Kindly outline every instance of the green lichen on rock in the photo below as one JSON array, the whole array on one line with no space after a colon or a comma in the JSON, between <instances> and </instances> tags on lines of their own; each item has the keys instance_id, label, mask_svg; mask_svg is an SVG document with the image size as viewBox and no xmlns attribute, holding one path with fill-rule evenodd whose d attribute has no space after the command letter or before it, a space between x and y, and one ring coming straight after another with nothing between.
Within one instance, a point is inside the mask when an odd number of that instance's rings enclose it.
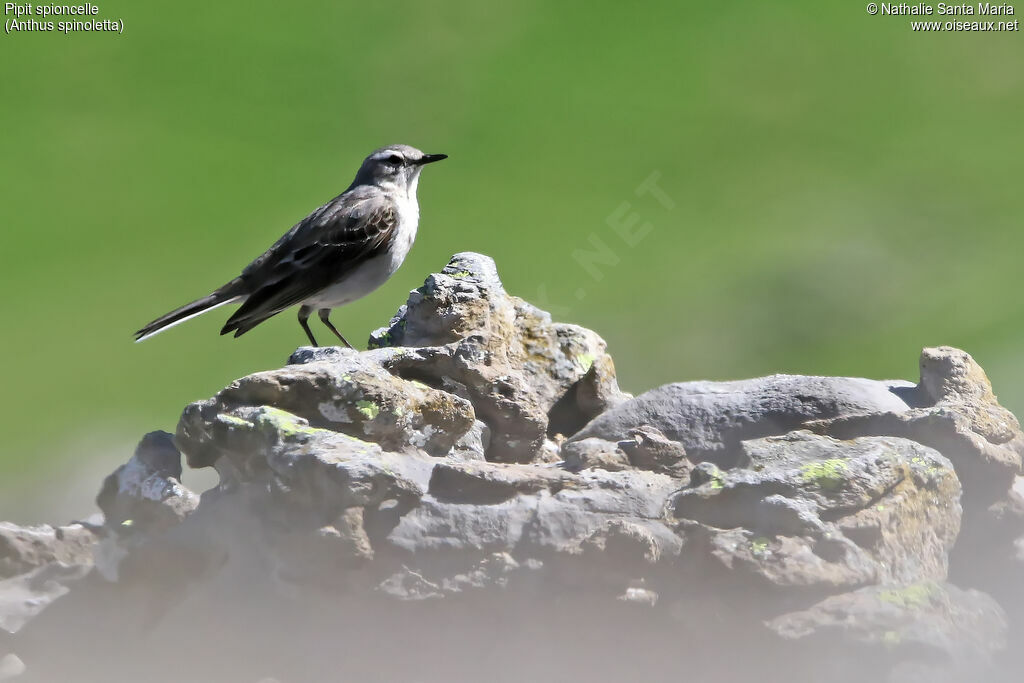
<instances>
[{"instance_id":1,"label":"green lichen on rock","mask_svg":"<svg viewBox=\"0 0 1024 683\"><path fill-rule=\"evenodd\" d=\"M703 467L706 468L703 476L707 478L705 482L712 489L716 491L724 489L725 483L725 474L718 466L713 463L708 462L703 464Z\"/></svg>"},{"instance_id":2,"label":"green lichen on rock","mask_svg":"<svg viewBox=\"0 0 1024 683\"><path fill-rule=\"evenodd\" d=\"M801 467L800 475L803 482L814 484L824 490L833 491L840 488L844 483L849 469L845 460L839 459L830 459L805 464Z\"/></svg>"},{"instance_id":3,"label":"green lichen on rock","mask_svg":"<svg viewBox=\"0 0 1024 683\"><path fill-rule=\"evenodd\" d=\"M709 478L709 482L711 489L718 491L723 489L725 485L725 473L715 465L709 462L711 466L710 471L708 474Z\"/></svg>"},{"instance_id":4,"label":"green lichen on rock","mask_svg":"<svg viewBox=\"0 0 1024 683\"><path fill-rule=\"evenodd\" d=\"M253 426L250 422L242 418L232 415L223 413L216 416L216 421L236 427L249 428Z\"/></svg>"},{"instance_id":5,"label":"green lichen on rock","mask_svg":"<svg viewBox=\"0 0 1024 683\"><path fill-rule=\"evenodd\" d=\"M595 362L596 358L593 353L588 352L577 354L574 358L575 363L581 368L581 370L585 373L589 372Z\"/></svg>"},{"instance_id":6,"label":"green lichen on rock","mask_svg":"<svg viewBox=\"0 0 1024 683\"><path fill-rule=\"evenodd\" d=\"M451 277L458 279L462 279L463 278L468 277L472 274L466 270L462 270L451 274Z\"/></svg>"},{"instance_id":7,"label":"green lichen on rock","mask_svg":"<svg viewBox=\"0 0 1024 683\"><path fill-rule=\"evenodd\" d=\"M767 537L761 536L752 540L750 546L751 552L755 555L765 555L768 551L768 545L770 541Z\"/></svg>"},{"instance_id":8,"label":"green lichen on rock","mask_svg":"<svg viewBox=\"0 0 1024 683\"><path fill-rule=\"evenodd\" d=\"M939 592L938 588L932 581L908 585L904 587L885 590L878 594L878 599L883 602L894 605L907 610L919 610L929 605Z\"/></svg>"},{"instance_id":9,"label":"green lichen on rock","mask_svg":"<svg viewBox=\"0 0 1024 683\"><path fill-rule=\"evenodd\" d=\"M889 630L884 632L881 638L881 642L888 648L894 648L902 643L902 635L898 632L893 630Z\"/></svg>"},{"instance_id":10,"label":"green lichen on rock","mask_svg":"<svg viewBox=\"0 0 1024 683\"><path fill-rule=\"evenodd\" d=\"M368 350L387 347L391 345L392 339L390 329L377 337L371 337L368 343Z\"/></svg>"},{"instance_id":11,"label":"green lichen on rock","mask_svg":"<svg viewBox=\"0 0 1024 683\"><path fill-rule=\"evenodd\" d=\"M356 409L368 419L372 420L378 416L380 412L380 407L374 402L366 400L361 400L356 402Z\"/></svg>"},{"instance_id":12,"label":"green lichen on rock","mask_svg":"<svg viewBox=\"0 0 1024 683\"><path fill-rule=\"evenodd\" d=\"M261 406L250 419L224 413L217 415L216 420L234 430L253 433L259 432L279 435L286 438L315 433L319 430L309 426L306 420L287 411L270 406Z\"/></svg>"},{"instance_id":13,"label":"green lichen on rock","mask_svg":"<svg viewBox=\"0 0 1024 683\"><path fill-rule=\"evenodd\" d=\"M270 406L263 406L256 417L255 426L260 429L273 431L287 438L302 435L310 435L320 431L308 425L306 420L286 411Z\"/></svg>"}]
</instances>

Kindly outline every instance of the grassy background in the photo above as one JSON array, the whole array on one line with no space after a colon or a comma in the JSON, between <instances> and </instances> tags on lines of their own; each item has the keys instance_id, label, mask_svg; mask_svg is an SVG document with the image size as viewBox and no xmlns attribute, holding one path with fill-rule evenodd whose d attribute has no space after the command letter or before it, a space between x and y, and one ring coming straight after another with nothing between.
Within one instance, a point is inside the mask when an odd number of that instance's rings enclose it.
<instances>
[{"instance_id":1,"label":"grassy background","mask_svg":"<svg viewBox=\"0 0 1024 683\"><path fill-rule=\"evenodd\" d=\"M1024 109L1022 34L912 34L907 17L869 17L860 3L706 3L539 2L235 3L105 1L100 16L125 20L124 35L0 34L0 131L2 359L0 498L18 499L69 463L122 462L145 430L173 429L182 406L249 372L278 366L305 337L289 312L238 340L217 337L226 309L135 346L130 334L142 324L226 281L307 212L345 187L365 153L385 143L405 142L452 157L423 176L421 235L405 266L384 289L334 314L341 330L354 341L388 320L407 293L456 251L477 250L494 256L509 289L607 338L625 388L635 392L672 380L737 377L782 372L916 378L916 356L924 345L951 344L967 348L987 368L1005 405L1024 411L1020 255L1024 246L1020 114ZM652 227L638 244L626 244L607 221L624 204ZM596 242L612 253L596 278L572 254ZM635 189L653 173L674 209Z\"/></svg>"}]
</instances>

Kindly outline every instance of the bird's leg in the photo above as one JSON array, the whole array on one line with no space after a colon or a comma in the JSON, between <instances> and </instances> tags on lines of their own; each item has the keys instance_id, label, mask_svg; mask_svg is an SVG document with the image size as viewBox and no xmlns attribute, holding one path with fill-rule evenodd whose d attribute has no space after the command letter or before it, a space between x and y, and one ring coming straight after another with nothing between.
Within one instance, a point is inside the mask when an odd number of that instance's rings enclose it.
<instances>
[{"instance_id":1,"label":"bird's leg","mask_svg":"<svg viewBox=\"0 0 1024 683\"><path fill-rule=\"evenodd\" d=\"M321 320L328 328L332 332L338 337L344 345L350 349L354 349L350 343L346 340L331 322L329 319L330 309L325 308L318 311L319 316Z\"/></svg>"},{"instance_id":2,"label":"bird's leg","mask_svg":"<svg viewBox=\"0 0 1024 683\"><path fill-rule=\"evenodd\" d=\"M313 311L313 308L309 306L304 305L299 308L298 315L298 320L308 337L311 343L314 347L318 347L319 345L315 339L311 331L307 321Z\"/></svg>"}]
</instances>

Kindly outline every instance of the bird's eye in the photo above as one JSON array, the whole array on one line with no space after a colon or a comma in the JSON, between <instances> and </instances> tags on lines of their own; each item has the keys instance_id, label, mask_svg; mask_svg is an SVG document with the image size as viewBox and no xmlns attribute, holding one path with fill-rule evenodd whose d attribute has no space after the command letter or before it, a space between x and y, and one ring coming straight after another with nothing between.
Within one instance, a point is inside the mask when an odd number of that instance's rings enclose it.
<instances>
[{"instance_id":1,"label":"bird's eye","mask_svg":"<svg viewBox=\"0 0 1024 683\"><path fill-rule=\"evenodd\" d=\"M398 155L391 155L386 159L387 163L397 166L403 164L403 158Z\"/></svg>"}]
</instances>

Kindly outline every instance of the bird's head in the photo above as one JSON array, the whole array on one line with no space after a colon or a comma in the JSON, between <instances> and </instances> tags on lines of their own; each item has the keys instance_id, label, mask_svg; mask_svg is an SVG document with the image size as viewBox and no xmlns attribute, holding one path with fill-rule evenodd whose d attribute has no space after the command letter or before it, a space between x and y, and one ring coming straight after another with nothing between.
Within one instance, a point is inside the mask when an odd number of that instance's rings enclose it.
<instances>
[{"instance_id":1,"label":"bird's head","mask_svg":"<svg viewBox=\"0 0 1024 683\"><path fill-rule=\"evenodd\" d=\"M425 154L416 148L406 145L398 144L384 147L375 151L365 159L357 174L353 185L374 185L387 189L391 189L412 194L415 190L423 165L448 158L446 154Z\"/></svg>"}]
</instances>

